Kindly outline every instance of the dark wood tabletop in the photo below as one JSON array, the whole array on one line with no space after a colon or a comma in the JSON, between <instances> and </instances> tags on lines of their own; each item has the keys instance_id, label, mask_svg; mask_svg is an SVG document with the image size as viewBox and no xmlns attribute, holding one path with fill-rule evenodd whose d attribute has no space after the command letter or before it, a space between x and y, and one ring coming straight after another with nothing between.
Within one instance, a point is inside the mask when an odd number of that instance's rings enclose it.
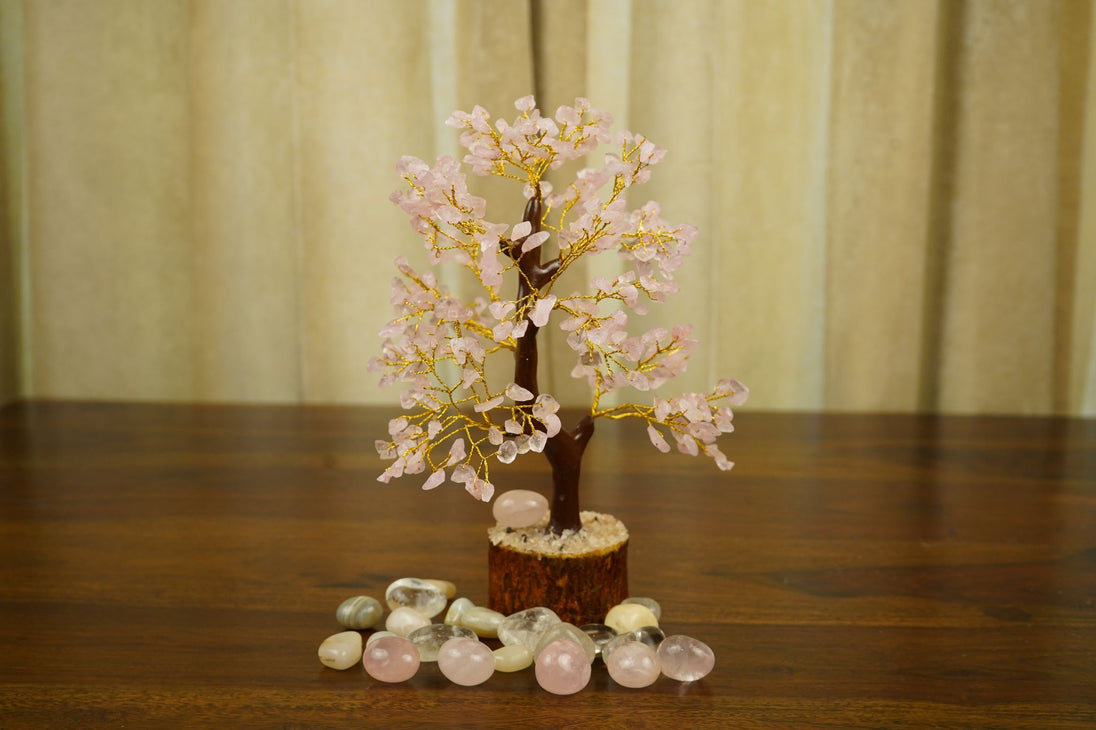
<instances>
[{"instance_id":1,"label":"dark wood tabletop","mask_svg":"<svg viewBox=\"0 0 1096 730\"><path fill-rule=\"evenodd\" d=\"M406 684L381 685L357 667L341 673L320 665L318 643L338 629L333 610L344 598L364 592L382 599L388 582L406 576L449 579L476 604L486 603L486 535L491 510L451 484L423 494L417 477L378 484L381 463L373 448L393 410L363 408L27 402L0 409L0 727L547 727L592 728L915 727L1096 728L1096 421L1043 418L741 413L723 448L738 466L724 474L707 459L657 453L636 424L600 423L584 464L584 508L614 513L630 527L630 592L660 600L664 630L698 637L715 649L716 667L707 678L686 685L664 677L645 690L619 688L597 664L589 687L563 698L541 691L531 670L496 676L475 689L453 685L430 663ZM548 485L547 466L532 455L494 473L498 489Z\"/></svg>"}]
</instances>

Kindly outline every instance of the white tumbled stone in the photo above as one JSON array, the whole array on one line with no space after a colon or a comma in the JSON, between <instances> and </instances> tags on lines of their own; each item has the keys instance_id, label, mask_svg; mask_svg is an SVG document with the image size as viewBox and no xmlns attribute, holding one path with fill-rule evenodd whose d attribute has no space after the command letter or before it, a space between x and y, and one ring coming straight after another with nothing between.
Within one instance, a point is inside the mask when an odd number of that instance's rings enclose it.
<instances>
[{"instance_id":1,"label":"white tumbled stone","mask_svg":"<svg viewBox=\"0 0 1096 730\"><path fill-rule=\"evenodd\" d=\"M319 646L318 655L320 662L326 666L338 670L345 670L355 665L362 658L363 650L363 644L361 634L356 631L344 631L327 637Z\"/></svg>"},{"instance_id":2,"label":"white tumbled stone","mask_svg":"<svg viewBox=\"0 0 1096 730\"><path fill-rule=\"evenodd\" d=\"M411 633L417 629L430 625L430 619L412 608L403 606L394 609L386 619L385 628L398 636L406 638Z\"/></svg>"},{"instance_id":3,"label":"white tumbled stone","mask_svg":"<svg viewBox=\"0 0 1096 730\"><path fill-rule=\"evenodd\" d=\"M503 646L493 651L496 670L502 672L515 672L529 667L533 662L533 654L531 650L520 644Z\"/></svg>"},{"instance_id":4,"label":"white tumbled stone","mask_svg":"<svg viewBox=\"0 0 1096 730\"><path fill-rule=\"evenodd\" d=\"M642 604L619 604L611 608L606 616L604 623L614 629L619 635L646 626L658 627L658 620L650 609Z\"/></svg>"},{"instance_id":5,"label":"white tumbled stone","mask_svg":"<svg viewBox=\"0 0 1096 730\"><path fill-rule=\"evenodd\" d=\"M505 617L501 613L485 607L472 606L464 611L458 619L458 625L471 630L478 636L482 638L497 638L499 626Z\"/></svg>"},{"instance_id":6,"label":"white tumbled stone","mask_svg":"<svg viewBox=\"0 0 1096 730\"><path fill-rule=\"evenodd\" d=\"M474 603L469 599L465 597L461 597L452 601L444 618L444 623L452 625L459 625L461 617L468 609L475 607Z\"/></svg>"},{"instance_id":7,"label":"white tumbled stone","mask_svg":"<svg viewBox=\"0 0 1096 730\"><path fill-rule=\"evenodd\" d=\"M635 597L629 597L622 601L622 604L637 604L645 606L650 610L657 620L661 620L661 606L657 601L648 597L633 596Z\"/></svg>"}]
</instances>

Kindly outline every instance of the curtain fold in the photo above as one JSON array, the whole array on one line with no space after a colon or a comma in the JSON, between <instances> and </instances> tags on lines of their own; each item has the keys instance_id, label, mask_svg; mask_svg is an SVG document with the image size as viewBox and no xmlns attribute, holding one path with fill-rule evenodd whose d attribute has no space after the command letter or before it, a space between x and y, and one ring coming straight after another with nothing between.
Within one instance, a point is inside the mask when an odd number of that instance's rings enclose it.
<instances>
[{"instance_id":1,"label":"curtain fold","mask_svg":"<svg viewBox=\"0 0 1096 730\"><path fill-rule=\"evenodd\" d=\"M697 247L701 265L684 279L689 298L659 313L669 322L691 315L710 354L690 386L730 371L754 387L753 403L767 407L996 413L1093 413L1083 399L1091 387L1093 289L1092 179L1092 2L1037 2L998 0L905 3L868 0L721 2L626 2L632 46L626 125L649 134L671 151L649 188L673 217L698 221L704 234ZM621 13L621 4L589 4L590 12Z\"/></svg>"},{"instance_id":2,"label":"curtain fold","mask_svg":"<svg viewBox=\"0 0 1096 730\"><path fill-rule=\"evenodd\" d=\"M534 91L546 113L581 95L670 151L647 185L631 194L632 206L657 198L668 220L694 222L702 232L679 275L681 294L647 316L646 325L691 322L701 345L676 388L703 389L718 377L735 376L751 385L753 408L1096 414L1096 19L1091 0L426 0L408 3L341 0L0 0L3 180L0 192L0 396L287 402L395 402L364 367L380 346L376 333L389 316L388 289L396 255L424 266L425 251L387 195L401 184L393 169L399 156L460 155L453 131L441 124L452 109L483 105L497 116L513 115L512 100ZM572 354L560 336L548 336L542 385L569 403L583 403L585 386L569 378ZM517 221L523 203L517 190L501 181L474 179L473 190L490 198L489 217ZM612 258L600 257L575 274L569 288L618 269ZM467 281L447 274L450 287L471 295Z\"/></svg>"},{"instance_id":3,"label":"curtain fold","mask_svg":"<svg viewBox=\"0 0 1096 730\"><path fill-rule=\"evenodd\" d=\"M19 284L23 258L20 244L24 220L23 212L25 168L24 120L21 62L23 54L23 26L22 7L16 4L0 5L0 272L0 405L19 397L24 391L21 375L21 326L19 315L23 308L19 300L23 287Z\"/></svg>"},{"instance_id":4,"label":"curtain fold","mask_svg":"<svg viewBox=\"0 0 1096 730\"><path fill-rule=\"evenodd\" d=\"M848 408L900 410L934 409L935 354L928 353L938 315L933 300L939 284L933 241L947 234L937 223L940 186L938 160L947 156L934 126L939 114L942 128L948 124L946 110L936 108L950 101L935 90L942 83L936 69L948 66L946 39L941 38L942 9L933 3L898 3L887 9L861 2L840 2L834 5L830 120L828 142L826 246L823 404L842 403Z\"/></svg>"},{"instance_id":5,"label":"curtain fold","mask_svg":"<svg viewBox=\"0 0 1096 730\"><path fill-rule=\"evenodd\" d=\"M297 146L301 121L296 112L297 35L289 2L252 1L227 3L212 1L193 2L190 8L188 66L190 108L188 150L189 201L191 264L187 273L193 293L193 393L213 399L295 401L303 395L299 309L302 301L297 230L300 220Z\"/></svg>"}]
</instances>

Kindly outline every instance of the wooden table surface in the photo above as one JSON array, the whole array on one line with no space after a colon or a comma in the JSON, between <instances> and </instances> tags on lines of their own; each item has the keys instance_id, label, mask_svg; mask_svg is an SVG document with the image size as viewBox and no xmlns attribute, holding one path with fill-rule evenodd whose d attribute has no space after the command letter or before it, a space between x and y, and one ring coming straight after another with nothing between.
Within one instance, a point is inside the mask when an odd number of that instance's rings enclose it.
<instances>
[{"instance_id":1,"label":"wooden table surface","mask_svg":"<svg viewBox=\"0 0 1096 730\"><path fill-rule=\"evenodd\" d=\"M424 495L416 478L378 484L379 461L372 448L392 410L342 407L262 407L29 402L0 410L0 727L671 727L913 727L1096 728L1096 421L1069 419L741 413L724 449L738 465L724 474L707 460L657 453L634 424L600 424L584 465L584 508L612 512L629 525L631 592L660 600L666 632L694 635L715 649L717 666L707 678L688 685L662 678L644 691L616 687L599 663L588 688L569 698L540 691L531 670L495 677L477 689L451 685L431 663L404 685L383 685L356 668L341 673L321 666L315 654L321 639L338 630L333 611L343 598L364 592L381 598L389 581L404 576L449 578L475 603L486 602L486 537L491 510L451 484ZM541 458L525 457L496 475L499 489L548 483Z\"/></svg>"}]
</instances>

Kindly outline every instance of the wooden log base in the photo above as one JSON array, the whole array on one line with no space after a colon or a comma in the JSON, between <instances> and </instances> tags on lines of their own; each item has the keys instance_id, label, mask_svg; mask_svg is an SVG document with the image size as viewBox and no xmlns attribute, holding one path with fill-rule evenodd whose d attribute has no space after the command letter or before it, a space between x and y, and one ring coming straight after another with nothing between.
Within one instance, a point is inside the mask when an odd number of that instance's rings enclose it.
<instances>
[{"instance_id":1,"label":"wooden log base","mask_svg":"<svg viewBox=\"0 0 1096 730\"><path fill-rule=\"evenodd\" d=\"M581 553L541 553L491 541L488 554L489 580L488 600L490 608L506 615L532 607L545 606L556 612L562 620L577 625L602 622L608 610L628 597L627 568L627 536L619 543Z\"/></svg>"}]
</instances>

